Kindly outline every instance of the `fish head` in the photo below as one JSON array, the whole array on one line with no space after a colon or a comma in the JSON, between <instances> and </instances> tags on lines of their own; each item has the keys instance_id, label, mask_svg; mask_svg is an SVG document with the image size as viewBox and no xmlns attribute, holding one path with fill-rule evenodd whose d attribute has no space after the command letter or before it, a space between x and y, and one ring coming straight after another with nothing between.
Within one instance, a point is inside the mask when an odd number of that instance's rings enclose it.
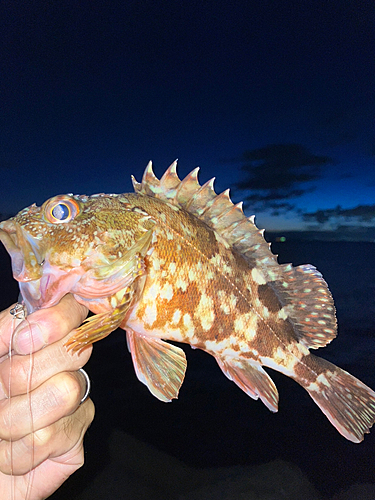
<instances>
[{"instance_id":1,"label":"fish head","mask_svg":"<svg viewBox=\"0 0 375 500\"><path fill-rule=\"evenodd\" d=\"M93 289L93 282L99 275L97 295L101 295L100 285L106 284L106 290L111 294L116 287L107 284L115 273L118 280L122 272L118 263L123 256L144 234L150 227L148 214L137 208L130 195L111 195L99 194L90 196L69 194L56 196L48 200L39 207L34 204L22 210L15 216L0 223L0 239L11 257L13 276L19 282L20 290L29 313L38 309L55 305L65 294L78 291L84 295L84 287L80 286L85 278L86 286Z\"/></svg>"}]
</instances>

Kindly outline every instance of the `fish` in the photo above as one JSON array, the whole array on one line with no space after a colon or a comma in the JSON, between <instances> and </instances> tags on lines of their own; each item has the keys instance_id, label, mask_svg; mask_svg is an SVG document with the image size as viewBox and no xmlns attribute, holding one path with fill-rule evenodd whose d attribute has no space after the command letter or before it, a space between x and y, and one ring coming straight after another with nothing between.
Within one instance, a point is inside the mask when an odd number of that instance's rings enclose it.
<instances>
[{"instance_id":1,"label":"fish","mask_svg":"<svg viewBox=\"0 0 375 500\"><path fill-rule=\"evenodd\" d=\"M254 216L246 218L241 203L233 204L228 190L216 195L213 178L202 185L198 181L198 167L182 180L177 176L177 162L173 162L159 180L155 175L150 161L139 183L132 177L134 192L121 194L59 195L51 198L39 207L33 204L0 224L0 239L11 256L13 276L18 282L27 313L56 305L65 294L70 293L93 313L76 331L66 344L67 350L78 351L105 337L119 327L126 331L127 343L137 377L155 397L166 403L177 397L186 372L187 363L184 350L168 341L186 343L214 356L223 373L251 398L260 399L271 412L278 411L278 391L266 368L275 370L291 378L303 387L342 436L355 443L362 441L375 421L375 392L349 373L310 352L330 343L337 335L337 322L333 297L320 272L312 265L279 264L261 230L255 225Z\"/></svg>"}]
</instances>

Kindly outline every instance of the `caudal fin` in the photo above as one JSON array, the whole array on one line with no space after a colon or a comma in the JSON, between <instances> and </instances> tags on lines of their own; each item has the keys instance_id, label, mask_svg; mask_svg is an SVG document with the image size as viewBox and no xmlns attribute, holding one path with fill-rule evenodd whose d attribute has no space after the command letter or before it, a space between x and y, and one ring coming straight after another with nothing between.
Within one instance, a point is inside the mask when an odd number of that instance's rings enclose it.
<instances>
[{"instance_id":1,"label":"caudal fin","mask_svg":"<svg viewBox=\"0 0 375 500\"><path fill-rule=\"evenodd\" d=\"M334 426L344 437L353 442L357 443L362 441L366 432L367 434L375 421L375 392L347 372L323 359L310 355L309 357L313 363L319 367L319 374L315 381L308 385L302 384L316 403Z\"/></svg>"}]
</instances>

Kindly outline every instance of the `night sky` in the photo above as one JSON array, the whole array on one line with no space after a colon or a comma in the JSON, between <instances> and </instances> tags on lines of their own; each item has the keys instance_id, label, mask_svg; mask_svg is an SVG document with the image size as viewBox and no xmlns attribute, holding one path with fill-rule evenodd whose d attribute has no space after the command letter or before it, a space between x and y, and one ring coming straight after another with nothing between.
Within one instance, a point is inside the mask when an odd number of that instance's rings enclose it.
<instances>
[{"instance_id":1,"label":"night sky","mask_svg":"<svg viewBox=\"0 0 375 500\"><path fill-rule=\"evenodd\" d=\"M78 194L131 191L130 173L139 179L148 161L153 160L155 172L159 177L175 158L179 159L180 178L197 166L201 167L200 182L215 176L218 193L230 186L234 202L245 198L246 214L256 213L258 226L270 229L306 228L312 225L325 229L345 225L375 225L375 175L374 160L375 6L373 0L319 1L154 1L107 1L21 2L14 0L2 2L0 9L0 133L1 214L11 214L34 202L40 203L56 194L70 192Z\"/></svg>"},{"instance_id":2,"label":"night sky","mask_svg":"<svg viewBox=\"0 0 375 500\"><path fill-rule=\"evenodd\" d=\"M246 215L256 214L256 225L271 231L299 230L300 239L306 229L331 230L335 238L375 240L375 0L214 0L66 0L54 2L43 0L3 0L0 4L0 219L61 193L86 194L132 192L131 173L139 180L150 159L158 176L178 157L181 178L200 165L200 183L216 176L215 188L218 193L230 187L233 202L243 201ZM268 462L276 458L297 464L326 496L352 484L374 482L374 430L359 447L341 439L303 390L285 377L272 373L281 394L279 415L271 416L264 406L251 400L222 375L214 359L197 350L189 354L189 367L179 400L168 406L159 402L137 381L122 336L113 334L96 348L87 369L93 381L93 397L98 410L95 422L87 434L87 465L66 484L75 491L55 498L78 498L83 488L95 487L99 472L108 461L106 440L117 427L194 467L215 467ZM281 262L316 265L330 284L339 317L339 337L322 354L374 387L374 243L298 242L288 236L286 242L273 244ZM127 475L124 460L134 461L131 453L124 453L120 443L107 477L102 483L104 491ZM3 274L2 302L8 304L11 289L9 260L0 270ZM132 464L129 469L139 483L141 477Z\"/></svg>"}]
</instances>

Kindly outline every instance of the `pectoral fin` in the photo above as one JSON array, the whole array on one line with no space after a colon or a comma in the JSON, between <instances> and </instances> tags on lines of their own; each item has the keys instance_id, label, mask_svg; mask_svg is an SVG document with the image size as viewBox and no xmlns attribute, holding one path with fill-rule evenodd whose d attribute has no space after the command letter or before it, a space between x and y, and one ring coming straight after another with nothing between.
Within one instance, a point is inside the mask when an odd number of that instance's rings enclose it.
<instances>
[{"instance_id":1,"label":"pectoral fin","mask_svg":"<svg viewBox=\"0 0 375 500\"><path fill-rule=\"evenodd\" d=\"M110 312L100 313L86 319L84 323L75 331L75 335L68 340L65 345L68 349L74 352L80 351L87 346L104 338L121 325L122 322L131 304L135 291L133 286L127 289L124 295L122 302Z\"/></svg>"},{"instance_id":2,"label":"pectoral fin","mask_svg":"<svg viewBox=\"0 0 375 500\"><path fill-rule=\"evenodd\" d=\"M272 380L269 376L263 369L261 365L252 362L244 359L233 358L227 357L223 359L217 357L216 359L221 369L228 378L233 381L247 394L254 399L260 398L267 408L273 412L278 411L278 391Z\"/></svg>"},{"instance_id":3,"label":"pectoral fin","mask_svg":"<svg viewBox=\"0 0 375 500\"><path fill-rule=\"evenodd\" d=\"M101 312L89 318L76 330L75 335L64 345L74 352L82 350L86 346L104 338L121 325L132 302L142 291L145 279L145 269L144 258L150 247L152 236L152 230L149 230L120 258L111 264L94 268L88 271L73 290L76 299L81 303L90 307L93 303L102 307L112 309L107 312Z\"/></svg>"},{"instance_id":4,"label":"pectoral fin","mask_svg":"<svg viewBox=\"0 0 375 500\"><path fill-rule=\"evenodd\" d=\"M127 337L128 347L131 353L136 374L139 380L147 386L151 393L161 401L168 402L178 397L178 393L183 381L187 364L185 354L183 350L171 344L156 338L142 336L127 328Z\"/></svg>"}]
</instances>

